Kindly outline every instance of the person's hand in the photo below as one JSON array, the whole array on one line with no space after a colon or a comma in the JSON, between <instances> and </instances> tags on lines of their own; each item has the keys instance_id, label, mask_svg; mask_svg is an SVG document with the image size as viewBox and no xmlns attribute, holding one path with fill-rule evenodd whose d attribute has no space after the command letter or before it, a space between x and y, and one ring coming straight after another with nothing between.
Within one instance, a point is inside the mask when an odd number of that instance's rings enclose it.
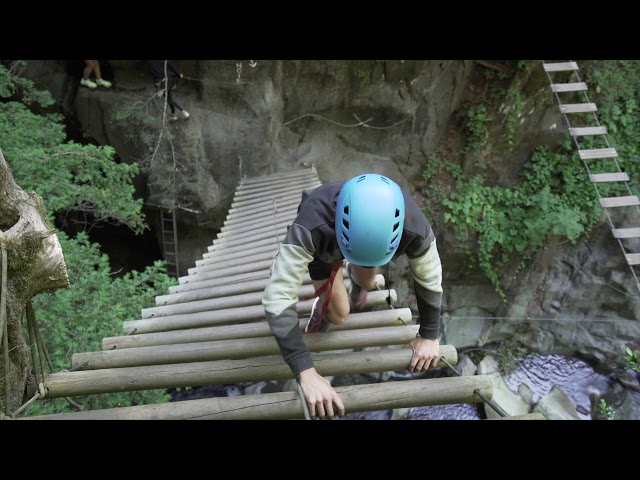
<instances>
[{"instance_id":1,"label":"person's hand","mask_svg":"<svg viewBox=\"0 0 640 480\"><path fill-rule=\"evenodd\" d=\"M338 414L341 418L345 413L345 409L341 398L333 388L328 380L318 374L314 367L300 372L299 377L300 384L309 409L309 414L312 419L332 419L335 415L334 404Z\"/></svg>"},{"instance_id":2,"label":"person's hand","mask_svg":"<svg viewBox=\"0 0 640 480\"><path fill-rule=\"evenodd\" d=\"M413 349L413 353L410 364L409 369L410 372L420 372L430 370L436 367L439 359L439 340L437 339L432 340L419 337L404 345L404 347Z\"/></svg>"},{"instance_id":3,"label":"person's hand","mask_svg":"<svg viewBox=\"0 0 640 480\"><path fill-rule=\"evenodd\" d=\"M184 76L181 72L180 74L180 77L181 79L185 77Z\"/></svg>"}]
</instances>

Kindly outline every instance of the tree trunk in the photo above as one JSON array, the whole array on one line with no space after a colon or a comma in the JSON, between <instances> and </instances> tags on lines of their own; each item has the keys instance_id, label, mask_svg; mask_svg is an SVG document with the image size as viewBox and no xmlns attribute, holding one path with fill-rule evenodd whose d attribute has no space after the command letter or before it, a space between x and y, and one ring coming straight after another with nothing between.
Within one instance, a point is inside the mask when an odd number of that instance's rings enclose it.
<instances>
[{"instance_id":1,"label":"tree trunk","mask_svg":"<svg viewBox=\"0 0 640 480\"><path fill-rule=\"evenodd\" d=\"M2 345L4 341L0 342L0 413L6 413L5 393L7 384L9 388L8 411L13 412L23 404L26 385L32 373L32 368L28 344L25 338L22 321L27 302L37 294L46 292L51 293L60 288L68 288L69 280L61 246L54 229L47 217L42 198L33 192L25 193L15 182L3 155L0 150L0 232L0 246L7 251L7 287L0 286L0 293L6 297L6 314L5 321L8 343L9 360L8 371L5 371L5 360ZM4 338L4 332L0 331L0 335Z\"/></svg>"}]
</instances>

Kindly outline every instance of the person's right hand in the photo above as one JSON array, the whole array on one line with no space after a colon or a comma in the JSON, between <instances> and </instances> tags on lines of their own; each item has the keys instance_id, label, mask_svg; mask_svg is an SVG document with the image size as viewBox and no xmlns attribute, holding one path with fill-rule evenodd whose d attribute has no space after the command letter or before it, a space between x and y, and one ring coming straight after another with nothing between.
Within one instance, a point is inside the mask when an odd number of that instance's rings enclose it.
<instances>
[{"instance_id":1,"label":"person's right hand","mask_svg":"<svg viewBox=\"0 0 640 480\"><path fill-rule=\"evenodd\" d=\"M309 409L309 414L312 419L332 419L335 415L333 406L335 405L338 416L343 417L345 413L344 405L340 397L331 385L329 381L316 372L315 368L310 368L299 373L299 381Z\"/></svg>"}]
</instances>

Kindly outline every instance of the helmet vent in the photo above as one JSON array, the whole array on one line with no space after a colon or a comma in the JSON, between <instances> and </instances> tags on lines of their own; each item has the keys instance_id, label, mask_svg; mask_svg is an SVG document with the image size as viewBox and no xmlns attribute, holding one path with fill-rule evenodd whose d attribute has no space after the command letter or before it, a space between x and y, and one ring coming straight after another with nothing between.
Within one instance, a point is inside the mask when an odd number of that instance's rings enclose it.
<instances>
[{"instance_id":1,"label":"helmet vent","mask_svg":"<svg viewBox=\"0 0 640 480\"><path fill-rule=\"evenodd\" d=\"M379 178L384 182L388 184L389 184L389 180L386 178L382 176Z\"/></svg>"},{"instance_id":2,"label":"helmet vent","mask_svg":"<svg viewBox=\"0 0 640 480\"><path fill-rule=\"evenodd\" d=\"M346 215L349 215L349 206L347 205L345 205L343 209L343 213Z\"/></svg>"},{"instance_id":3,"label":"helmet vent","mask_svg":"<svg viewBox=\"0 0 640 480\"><path fill-rule=\"evenodd\" d=\"M356 183L360 182L364 180L365 180L366 176L367 175L362 175L364 176L360 176L357 180Z\"/></svg>"},{"instance_id":4,"label":"helmet vent","mask_svg":"<svg viewBox=\"0 0 640 480\"><path fill-rule=\"evenodd\" d=\"M349 228L349 223L346 219L342 219L342 221L344 228L348 230Z\"/></svg>"},{"instance_id":5,"label":"helmet vent","mask_svg":"<svg viewBox=\"0 0 640 480\"><path fill-rule=\"evenodd\" d=\"M392 230L393 232L397 231L397 230L399 226L399 222L397 223L395 223Z\"/></svg>"},{"instance_id":6,"label":"helmet vent","mask_svg":"<svg viewBox=\"0 0 640 480\"><path fill-rule=\"evenodd\" d=\"M400 213L399 209L396 209L395 212L395 216L397 219L400 215Z\"/></svg>"},{"instance_id":7,"label":"helmet vent","mask_svg":"<svg viewBox=\"0 0 640 480\"><path fill-rule=\"evenodd\" d=\"M397 234L393 239L390 245L389 250L391 251L395 250L398 246L399 242L399 237Z\"/></svg>"}]
</instances>

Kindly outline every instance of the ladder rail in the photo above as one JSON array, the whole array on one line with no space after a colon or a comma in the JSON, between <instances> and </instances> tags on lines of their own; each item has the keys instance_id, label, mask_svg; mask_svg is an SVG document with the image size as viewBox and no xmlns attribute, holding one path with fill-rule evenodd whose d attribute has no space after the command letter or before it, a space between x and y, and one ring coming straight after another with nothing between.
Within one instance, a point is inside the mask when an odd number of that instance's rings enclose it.
<instances>
[{"instance_id":1,"label":"ladder rail","mask_svg":"<svg viewBox=\"0 0 640 480\"><path fill-rule=\"evenodd\" d=\"M179 267L178 244L177 230L176 209L166 210L160 208L160 220L162 243L163 254L167 268L167 273L176 277L177 278L180 272ZM168 212L171 216L166 216Z\"/></svg>"},{"instance_id":2,"label":"ladder rail","mask_svg":"<svg viewBox=\"0 0 640 480\"><path fill-rule=\"evenodd\" d=\"M598 187L598 183L605 183L604 179L608 176L615 178L618 184L623 183L628 193L628 198L635 197L630 187L627 174L627 179L623 177L624 172L620 166L615 149L610 146L607 129L601 124L597 114L597 106L591 102L588 93L588 88L578 90L553 87L559 84L554 83L551 73L571 71L571 75L575 76L576 81L573 85L582 84L586 85L579 76L577 63L572 61L553 64L549 64L542 60L543 68L551 85L551 89L559 106L560 112L564 119L571 137L591 181L607 219L611 231L621 250L635 280L637 289L640 293L640 281L633 266L637 264L638 253L628 253L623 243L623 237L616 234L621 231L631 231L635 233L636 229L621 229L616 227L608 210L609 207L625 206L632 209L635 205L636 212L640 215L640 206L635 202L623 201L620 205L608 198L604 199ZM618 173L600 174L593 174L587 160L595 158L604 158L615 163ZM578 141L579 137L597 135L606 143L606 149L590 150L594 155L590 155L588 150L582 149ZM591 113L595 122L595 126L573 128L568 113ZM585 103L570 105L577 108L563 108L563 102L558 93L573 92L584 97ZM592 104L593 108L587 109L578 107ZM596 151L601 153L608 152L608 155L598 155Z\"/></svg>"}]
</instances>

